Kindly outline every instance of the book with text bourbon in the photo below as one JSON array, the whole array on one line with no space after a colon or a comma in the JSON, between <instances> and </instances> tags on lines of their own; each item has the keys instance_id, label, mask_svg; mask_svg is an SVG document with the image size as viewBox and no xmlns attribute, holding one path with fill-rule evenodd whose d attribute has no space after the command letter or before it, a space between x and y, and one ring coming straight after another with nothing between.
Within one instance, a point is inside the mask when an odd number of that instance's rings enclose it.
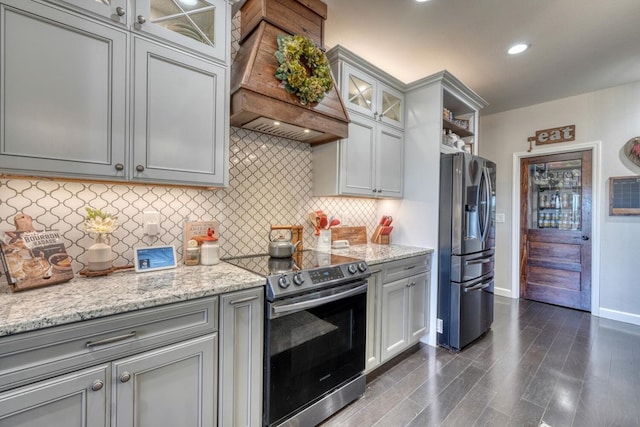
<instances>
[{"instance_id":1,"label":"book with text bourbon","mask_svg":"<svg viewBox=\"0 0 640 427\"><path fill-rule=\"evenodd\" d=\"M14 292L61 283L71 280L74 276L71 264L71 259L67 253L59 232L54 230L46 231L0 231L0 257L3 272L12 291Z\"/></svg>"}]
</instances>

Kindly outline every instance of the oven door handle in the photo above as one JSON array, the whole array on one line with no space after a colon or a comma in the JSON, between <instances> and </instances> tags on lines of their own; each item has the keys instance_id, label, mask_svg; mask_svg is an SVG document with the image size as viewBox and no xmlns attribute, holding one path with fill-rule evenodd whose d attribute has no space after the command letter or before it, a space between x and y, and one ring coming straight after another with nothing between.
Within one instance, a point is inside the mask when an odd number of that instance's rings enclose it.
<instances>
[{"instance_id":1,"label":"oven door handle","mask_svg":"<svg viewBox=\"0 0 640 427\"><path fill-rule=\"evenodd\" d=\"M311 308L335 301L355 295L367 292L368 284L364 282L364 284L346 291L315 299L288 304L278 305L272 305L271 309L272 311L272 315L280 315L285 313L289 313Z\"/></svg>"}]
</instances>

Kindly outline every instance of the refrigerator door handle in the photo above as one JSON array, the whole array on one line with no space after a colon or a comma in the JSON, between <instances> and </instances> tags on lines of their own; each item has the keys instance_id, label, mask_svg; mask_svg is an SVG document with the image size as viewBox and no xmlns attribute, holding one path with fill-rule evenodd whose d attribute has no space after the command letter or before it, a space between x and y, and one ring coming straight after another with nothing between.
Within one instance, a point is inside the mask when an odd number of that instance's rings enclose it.
<instances>
[{"instance_id":1,"label":"refrigerator door handle","mask_svg":"<svg viewBox=\"0 0 640 427\"><path fill-rule=\"evenodd\" d=\"M493 262L496 260L493 256L488 256L490 257L478 258L470 260L465 260L465 264L466 266L479 264L483 264Z\"/></svg>"},{"instance_id":2,"label":"refrigerator door handle","mask_svg":"<svg viewBox=\"0 0 640 427\"><path fill-rule=\"evenodd\" d=\"M482 282L476 285L469 287L464 288L464 293L473 291L482 290L488 288L493 280L493 278L492 278L487 281L483 282Z\"/></svg>"},{"instance_id":3,"label":"refrigerator door handle","mask_svg":"<svg viewBox=\"0 0 640 427\"><path fill-rule=\"evenodd\" d=\"M483 215L478 217L479 221L484 221L480 224L481 234L481 238L483 242L487 239L489 231L491 211L491 185L488 168L483 167L482 172L482 180L484 185L481 185L484 194L481 194L482 199L481 204L485 206L482 211Z\"/></svg>"}]
</instances>

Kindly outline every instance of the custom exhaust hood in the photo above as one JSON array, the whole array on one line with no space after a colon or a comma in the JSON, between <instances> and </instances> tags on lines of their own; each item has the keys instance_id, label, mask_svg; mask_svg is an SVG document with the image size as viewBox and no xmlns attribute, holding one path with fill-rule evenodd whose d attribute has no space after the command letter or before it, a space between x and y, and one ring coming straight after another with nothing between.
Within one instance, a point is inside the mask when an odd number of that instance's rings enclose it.
<instances>
[{"instance_id":1,"label":"custom exhaust hood","mask_svg":"<svg viewBox=\"0 0 640 427\"><path fill-rule=\"evenodd\" d=\"M323 38L324 24L327 14L327 5L319 0L248 0L241 5L240 12L241 25L240 46L231 69L231 102L230 125L314 144L334 141L348 136L348 115L335 84L333 89L326 94L322 101L308 105L302 105L298 97L287 92L274 74L279 65L274 53L278 50L277 35L299 34L307 37L324 49Z\"/></svg>"}]
</instances>

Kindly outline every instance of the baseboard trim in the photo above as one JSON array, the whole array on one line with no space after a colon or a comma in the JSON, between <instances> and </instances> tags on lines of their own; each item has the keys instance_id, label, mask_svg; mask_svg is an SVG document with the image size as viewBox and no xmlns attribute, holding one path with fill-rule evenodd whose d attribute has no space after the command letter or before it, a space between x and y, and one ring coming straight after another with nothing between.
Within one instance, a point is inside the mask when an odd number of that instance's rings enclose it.
<instances>
[{"instance_id":1,"label":"baseboard trim","mask_svg":"<svg viewBox=\"0 0 640 427\"><path fill-rule=\"evenodd\" d=\"M599 308L599 317L605 318L632 324L640 326L640 315L621 311L604 308Z\"/></svg>"},{"instance_id":2,"label":"baseboard trim","mask_svg":"<svg viewBox=\"0 0 640 427\"><path fill-rule=\"evenodd\" d=\"M512 296L512 293L510 289L509 289L494 287L494 294L499 296L506 297L514 299L517 299L517 297Z\"/></svg>"}]
</instances>

